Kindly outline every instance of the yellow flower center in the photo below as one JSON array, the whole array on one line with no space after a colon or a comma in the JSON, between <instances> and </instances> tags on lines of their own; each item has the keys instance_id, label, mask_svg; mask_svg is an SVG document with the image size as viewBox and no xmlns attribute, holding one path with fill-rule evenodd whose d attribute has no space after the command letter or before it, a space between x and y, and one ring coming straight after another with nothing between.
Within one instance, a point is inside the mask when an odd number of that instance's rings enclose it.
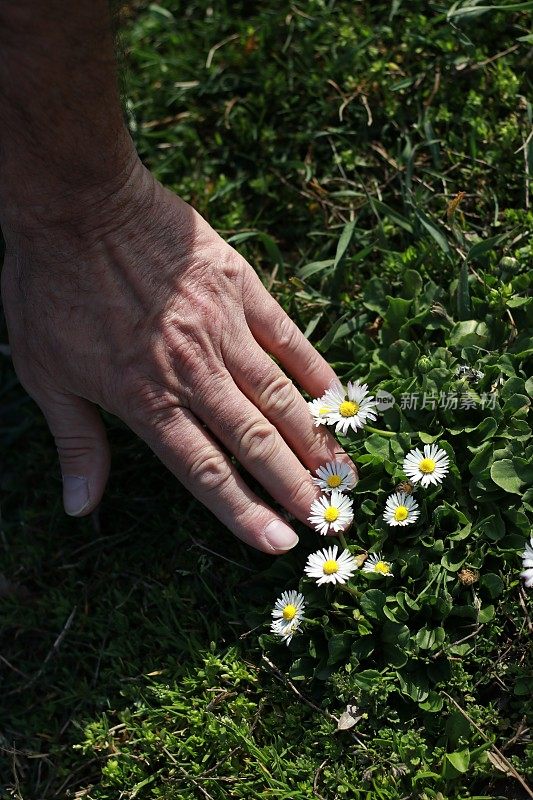
<instances>
[{"instance_id":1,"label":"yellow flower center","mask_svg":"<svg viewBox=\"0 0 533 800\"><path fill-rule=\"evenodd\" d=\"M339 407L339 412L344 418L355 416L358 412L360 407L357 403L348 400L341 403Z\"/></svg>"},{"instance_id":2,"label":"yellow flower center","mask_svg":"<svg viewBox=\"0 0 533 800\"><path fill-rule=\"evenodd\" d=\"M329 506L324 513L324 520L330 523L336 521L339 515L339 511L337 507Z\"/></svg>"},{"instance_id":3,"label":"yellow flower center","mask_svg":"<svg viewBox=\"0 0 533 800\"><path fill-rule=\"evenodd\" d=\"M283 618L287 621L291 621L295 616L297 612L297 608L292 604L288 604L283 610Z\"/></svg>"},{"instance_id":4,"label":"yellow flower center","mask_svg":"<svg viewBox=\"0 0 533 800\"><path fill-rule=\"evenodd\" d=\"M338 565L337 561L333 560L327 560L323 565L323 574L330 575L338 572Z\"/></svg>"},{"instance_id":5,"label":"yellow flower center","mask_svg":"<svg viewBox=\"0 0 533 800\"><path fill-rule=\"evenodd\" d=\"M381 574L388 574L390 570L389 569L389 564L383 561L380 561L376 563L374 567L374 571Z\"/></svg>"},{"instance_id":6,"label":"yellow flower center","mask_svg":"<svg viewBox=\"0 0 533 800\"><path fill-rule=\"evenodd\" d=\"M394 517L396 521L404 521L408 516L408 510L406 506L401 505L396 508L394 513Z\"/></svg>"},{"instance_id":7,"label":"yellow flower center","mask_svg":"<svg viewBox=\"0 0 533 800\"><path fill-rule=\"evenodd\" d=\"M425 458L420 462L419 467L420 471L426 474L434 472L436 467L436 463L433 459L429 458Z\"/></svg>"},{"instance_id":8,"label":"yellow flower center","mask_svg":"<svg viewBox=\"0 0 533 800\"><path fill-rule=\"evenodd\" d=\"M326 482L329 488L335 488L337 487L342 483L342 479L339 475L333 474L328 477Z\"/></svg>"}]
</instances>

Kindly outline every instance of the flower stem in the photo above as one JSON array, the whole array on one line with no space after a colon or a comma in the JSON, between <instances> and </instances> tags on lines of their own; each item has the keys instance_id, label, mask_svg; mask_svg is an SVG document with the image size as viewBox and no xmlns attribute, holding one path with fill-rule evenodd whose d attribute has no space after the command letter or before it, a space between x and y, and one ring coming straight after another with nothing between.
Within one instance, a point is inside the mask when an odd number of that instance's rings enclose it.
<instances>
[{"instance_id":1,"label":"flower stem","mask_svg":"<svg viewBox=\"0 0 533 800\"><path fill-rule=\"evenodd\" d=\"M318 625L322 625L322 624L321 620L308 618L304 616L300 620L308 625L312 625L316 626Z\"/></svg>"},{"instance_id":2,"label":"flower stem","mask_svg":"<svg viewBox=\"0 0 533 800\"><path fill-rule=\"evenodd\" d=\"M369 432L378 434L385 437L393 437L397 435L396 432L390 431L385 431L374 427L369 425L365 425L365 430L369 431Z\"/></svg>"},{"instance_id":3,"label":"flower stem","mask_svg":"<svg viewBox=\"0 0 533 800\"><path fill-rule=\"evenodd\" d=\"M344 549L348 549L348 545L344 535L341 531L338 535L338 539L340 543Z\"/></svg>"},{"instance_id":4,"label":"flower stem","mask_svg":"<svg viewBox=\"0 0 533 800\"><path fill-rule=\"evenodd\" d=\"M342 584L338 583L338 588L344 591L352 596L356 598L358 598L361 596L361 592L352 587L347 584Z\"/></svg>"}]
</instances>

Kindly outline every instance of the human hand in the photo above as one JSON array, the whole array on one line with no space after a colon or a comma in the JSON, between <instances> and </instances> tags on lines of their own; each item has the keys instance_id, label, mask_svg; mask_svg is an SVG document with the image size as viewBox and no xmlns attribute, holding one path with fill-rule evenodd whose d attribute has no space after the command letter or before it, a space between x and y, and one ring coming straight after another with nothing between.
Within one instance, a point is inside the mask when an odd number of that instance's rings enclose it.
<instances>
[{"instance_id":1,"label":"human hand","mask_svg":"<svg viewBox=\"0 0 533 800\"><path fill-rule=\"evenodd\" d=\"M109 471L109 450L97 405L121 418L147 443L174 475L238 537L266 553L284 552L298 540L281 515L253 494L224 450L234 455L279 503L304 523L317 492L308 471L336 457L351 463L329 431L314 427L305 401L268 352L313 396L320 395L337 377L259 281L251 266L211 228L195 210L165 189L137 162L126 184L98 204L83 200L67 209L52 208L19 229L5 232L8 246L2 278L2 291L15 366L22 384L43 410L57 445L64 482L65 511L75 516L87 514L100 502Z\"/></svg>"}]
</instances>

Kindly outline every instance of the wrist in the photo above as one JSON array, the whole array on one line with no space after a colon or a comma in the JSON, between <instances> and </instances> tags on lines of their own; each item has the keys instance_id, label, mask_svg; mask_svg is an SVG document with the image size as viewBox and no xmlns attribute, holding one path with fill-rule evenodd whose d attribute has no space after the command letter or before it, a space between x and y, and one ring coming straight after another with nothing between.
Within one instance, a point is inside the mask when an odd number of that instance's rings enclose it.
<instances>
[{"instance_id":1,"label":"wrist","mask_svg":"<svg viewBox=\"0 0 533 800\"><path fill-rule=\"evenodd\" d=\"M69 166L65 162L61 176L52 170L32 170L30 175L26 167L14 180L4 173L0 185L0 224L6 240L23 237L30 240L35 236L41 235L43 230L68 229L77 235L94 232L101 228L120 225L133 201L138 204L143 195L149 192L151 177L142 164L127 133L127 140L111 154L101 156L99 165L94 167L80 159L71 169L69 178Z\"/></svg>"}]
</instances>

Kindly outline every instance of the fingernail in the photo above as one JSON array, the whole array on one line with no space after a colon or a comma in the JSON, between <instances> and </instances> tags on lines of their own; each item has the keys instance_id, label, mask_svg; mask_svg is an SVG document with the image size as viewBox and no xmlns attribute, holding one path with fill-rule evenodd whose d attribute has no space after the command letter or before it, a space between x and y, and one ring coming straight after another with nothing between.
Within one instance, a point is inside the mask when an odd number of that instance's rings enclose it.
<instances>
[{"instance_id":1,"label":"fingernail","mask_svg":"<svg viewBox=\"0 0 533 800\"><path fill-rule=\"evenodd\" d=\"M295 532L287 525L280 520L273 520L265 527L265 537L267 541L274 550L283 551L287 551L291 549L298 543L299 539Z\"/></svg>"},{"instance_id":2,"label":"fingernail","mask_svg":"<svg viewBox=\"0 0 533 800\"><path fill-rule=\"evenodd\" d=\"M83 512L89 504L89 488L87 479L81 476L65 475L63 478L63 500L65 512L69 515L73 516L77 516Z\"/></svg>"}]
</instances>

